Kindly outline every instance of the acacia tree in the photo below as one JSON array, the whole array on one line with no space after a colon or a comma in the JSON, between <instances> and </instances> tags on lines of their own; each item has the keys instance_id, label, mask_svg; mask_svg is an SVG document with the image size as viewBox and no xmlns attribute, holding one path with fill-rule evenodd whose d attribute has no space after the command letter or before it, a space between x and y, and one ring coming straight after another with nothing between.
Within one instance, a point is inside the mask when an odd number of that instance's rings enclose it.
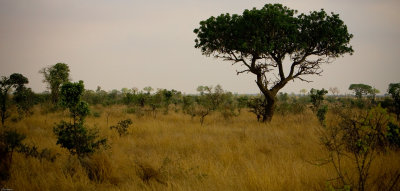
<instances>
[{"instance_id":1,"label":"acacia tree","mask_svg":"<svg viewBox=\"0 0 400 191\"><path fill-rule=\"evenodd\" d=\"M47 83L50 90L53 104L54 104L58 103L60 92L60 86L64 83L69 82L69 74L70 70L68 65L64 63L57 63L55 65L43 68L38 72L43 74L44 78L43 82Z\"/></svg>"},{"instance_id":2,"label":"acacia tree","mask_svg":"<svg viewBox=\"0 0 400 191\"><path fill-rule=\"evenodd\" d=\"M363 95L373 94L374 90L371 86L364 84L352 84L349 86L349 90L352 90L355 94L355 96L359 99L361 99Z\"/></svg>"},{"instance_id":3,"label":"acacia tree","mask_svg":"<svg viewBox=\"0 0 400 191\"><path fill-rule=\"evenodd\" d=\"M266 4L263 8L259 9L245 10L242 15L232 14L222 14L217 17L211 17L208 19L200 22L200 27L195 29L194 32L198 36L195 40L195 48L201 49L202 54L208 56L212 56L236 63L240 63L245 69L237 71L237 74L244 73L251 73L256 75L256 83L260 90L268 101L264 108L263 122L271 121L275 108L275 104L277 100L276 96L279 90L283 88L290 80L299 79L303 81L310 82L302 77L306 75L320 75L322 71L321 64L330 62L335 58L348 53L352 54L353 50L349 43L353 35L348 33L347 27L337 14L333 13L329 15L323 10L310 12L309 14L302 14L295 16L298 12L280 4ZM284 70L286 62L285 57L290 62L289 71Z\"/></svg>"},{"instance_id":4,"label":"acacia tree","mask_svg":"<svg viewBox=\"0 0 400 191\"><path fill-rule=\"evenodd\" d=\"M338 87L330 87L329 90L334 96L338 96L338 95L340 91Z\"/></svg>"}]
</instances>

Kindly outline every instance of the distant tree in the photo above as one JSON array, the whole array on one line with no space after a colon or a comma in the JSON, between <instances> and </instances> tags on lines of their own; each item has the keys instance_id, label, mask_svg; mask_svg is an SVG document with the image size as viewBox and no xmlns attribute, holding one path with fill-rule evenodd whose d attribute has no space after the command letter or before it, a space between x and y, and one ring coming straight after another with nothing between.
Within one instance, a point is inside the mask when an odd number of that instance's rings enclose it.
<instances>
[{"instance_id":1,"label":"distant tree","mask_svg":"<svg viewBox=\"0 0 400 191\"><path fill-rule=\"evenodd\" d=\"M379 94L380 92L381 91L375 88L372 88L371 94L372 96L372 102L375 103L376 101L376 94Z\"/></svg>"},{"instance_id":2,"label":"distant tree","mask_svg":"<svg viewBox=\"0 0 400 191\"><path fill-rule=\"evenodd\" d=\"M20 88L13 92L13 99L16 104L18 111L18 112L21 117L24 116L28 116L32 114L33 113L32 110L31 110L35 103L35 94L31 89L24 86L21 86Z\"/></svg>"},{"instance_id":3,"label":"distant tree","mask_svg":"<svg viewBox=\"0 0 400 191\"><path fill-rule=\"evenodd\" d=\"M349 90L355 91L354 92L356 97L360 99L361 99L363 95L365 95L372 94L373 92L373 88L371 86L364 84L352 84L349 86Z\"/></svg>"},{"instance_id":4,"label":"distant tree","mask_svg":"<svg viewBox=\"0 0 400 191\"><path fill-rule=\"evenodd\" d=\"M236 99L236 100L238 104L238 106L237 104L239 115L241 111L241 109L242 109L246 107L247 107L249 99L249 97L245 95L241 96L238 96Z\"/></svg>"},{"instance_id":5,"label":"distant tree","mask_svg":"<svg viewBox=\"0 0 400 191\"><path fill-rule=\"evenodd\" d=\"M163 102L163 96L161 91L157 91L155 94L151 95L150 94L147 100L147 102L150 107L154 118L156 118L157 114L157 109L161 107Z\"/></svg>"},{"instance_id":6,"label":"distant tree","mask_svg":"<svg viewBox=\"0 0 400 191\"><path fill-rule=\"evenodd\" d=\"M200 95L201 96L197 96L196 102L196 106L194 108L195 115L199 116L201 125L203 125L206 116L207 116L213 111L215 107L213 104L212 97L213 97L212 86L198 86L197 91L199 91Z\"/></svg>"},{"instance_id":7,"label":"distant tree","mask_svg":"<svg viewBox=\"0 0 400 191\"><path fill-rule=\"evenodd\" d=\"M340 92L338 87L330 87L329 90L334 96L337 96L339 93Z\"/></svg>"},{"instance_id":8,"label":"distant tree","mask_svg":"<svg viewBox=\"0 0 400 191\"><path fill-rule=\"evenodd\" d=\"M250 10L245 10L242 15L231 14L222 14L217 17L211 17L208 19L200 22L200 27L195 29L194 32L197 36L195 40L195 48L199 48L204 55L208 56L212 56L244 65L245 69L237 72L238 74L246 72L256 75L256 83L262 93L267 101L263 112L262 121L266 122L271 120L274 113L277 93L290 81L295 79L310 82L302 77L306 75L321 74L321 64L330 62L336 58L347 53L351 54L353 50L349 43L353 35L348 33L347 27L337 14L328 15L324 10L310 12L309 14L294 15L298 12L280 4L266 4L263 8L259 9L254 8ZM288 73L285 73L285 58L291 59Z\"/></svg>"},{"instance_id":9,"label":"distant tree","mask_svg":"<svg viewBox=\"0 0 400 191\"><path fill-rule=\"evenodd\" d=\"M25 86L23 86L29 82L27 78L21 74L17 73L13 73L8 77L2 76L0 82L0 105L1 103L0 113L2 126L4 127L5 120L9 117L9 115L7 111L9 103L9 93L13 87L15 89L15 93L20 94L24 91L25 91ZM20 104L23 101L21 100Z\"/></svg>"},{"instance_id":10,"label":"distant tree","mask_svg":"<svg viewBox=\"0 0 400 191\"><path fill-rule=\"evenodd\" d=\"M189 115L193 118L192 119L196 116L195 109L195 97L191 95L185 95L184 97L183 95L182 102L182 109L184 113Z\"/></svg>"},{"instance_id":11,"label":"distant tree","mask_svg":"<svg viewBox=\"0 0 400 191\"><path fill-rule=\"evenodd\" d=\"M150 86L146 86L148 87L144 87L143 90L148 94L150 94L154 89Z\"/></svg>"},{"instance_id":12,"label":"distant tree","mask_svg":"<svg viewBox=\"0 0 400 191\"><path fill-rule=\"evenodd\" d=\"M124 88L122 88L121 91L122 94L125 95L129 93L132 93L132 89Z\"/></svg>"},{"instance_id":13,"label":"distant tree","mask_svg":"<svg viewBox=\"0 0 400 191\"><path fill-rule=\"evenodd\" d=\"M169 110L169 105L171 104L172 98L174 94L174 92L170 90L165 89L161 89L160 91L159 89L159 92L162 96L162 105L164 108L164 114L168 114Z\"/></svg>"},{"instance_id":14,"label":"distant tree","mask_svg":"<svg viewBox=\"0 0 400 191\"><path fill-rule=\"evenodd\" d=\"M68 65L64 63L58 63L52 66L46 67L40 70L39 73L43 74L44 78L43 82L47 83L48 87L49 88L51 92L52 100L53 104L57 104L59 99L60 90L60 86L64 83L68 82L69 80L69 74L70 70Z\"/></svg>"},{"instance_id":15,"label":"distant tree","mask_svg":"<svg viewBox=\"0 0 400 191\"><path fill-rule=\"evenodd\" d=\"M138 92L138 88L136 87L132 87L134 88L131 88L133 94L137 94Z\"/></svg>"},{"instance_id":16,"label":"distant tree","mask_svg":"<svg viewBox=\"0 0 400 191\"><path fill-rule=\"evenodd\" d=\"M307 93L307 90L305 89L301 89L300 92L303 96L304 95Z\"/></svg>"},{"instance_id":17,"label":"distant tree","mask_svg":"<svg viewBox=\"0 0 400 191\"><path fill-rule=\"evenodd\" d=\"M391 83L389 84L388 93L390 94L394 101L394 110L397 116L397 120L399 120L400 114L400 83Z\"/></svg>"},{"instance_id":18,"label":"distant tree","mask_svg":"<svg viewBox=\"0 0 400 191\"><path fill-rule=\"evenodd\" d=\"M61 86L60 97L60 102L63 107L69 109L71 118L72 119L69 123L64 121L62 121L54 127L53 131L57 137L57 144L62 145L60 146L68 149L71 154L76 155L81 159L86 156L94 152L102 146L106 145L106 139L98 139L98 135L97 131L93 130L88 130L84 125L84 120L90 112L89 108L87 103L82 101L81 98L84 91L84 85L82 80L77 83L73 83L69 82L65 83Z\"/></svg>"}]
</instances>

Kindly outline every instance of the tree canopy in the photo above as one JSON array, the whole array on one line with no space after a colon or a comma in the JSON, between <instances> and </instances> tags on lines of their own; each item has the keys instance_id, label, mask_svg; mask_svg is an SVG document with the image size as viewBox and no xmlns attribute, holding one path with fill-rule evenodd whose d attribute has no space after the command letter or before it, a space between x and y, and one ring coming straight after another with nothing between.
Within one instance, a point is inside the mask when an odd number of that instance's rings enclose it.
<instances>
[{"instance_id":1,"label":"tree canopy","mask_svg":"<svg viewBox=\"0 0 400 191\"><path fill-rule=\"evenodd\" d=\"M232 14L226 13L200 22L200 27L195 29L194 32L197 36L195 40L195 48L199 48L204 55L208 56L212 56L236 63L240 63L245 69L236 72L239 74L245 72L257 75L256 82L258 87L265 96L267 100L266 115L263 120L270 121L272 117L277 93L282 88L291 80L298 79L305 81L310 81L303 78L304 75L321 74L322 70L320 66L323 63L329 63L335 58L347 53L352 54L353 50L349 43L353 35L348 32L347 27L337 14L332 13L328 14L323 10L310 12L309 14L301 14L297 15L297 11L289 8L280 4L266 4L263 8L259 9L254 8L250 10L245 10L242 15ZM289 59L291 64L288 71L284 71L284 63L285 57Z\"/></svg>"},{"instance_id":2,"label":"tree canopy","mask_svg":"<svg viewBox=\"0 0 400 191\"><path fill-rule=\"evenodd\" d=\"M39 72L43 74L44 78L43 82L49 83L48 84L48 88L51 90L52 100L55 105L58 102L59 98L59 92L60 86L64 83L69 82L69 74L70 70L68 65L64 63L57 63L55 65L43 68Z\"/></svg>"},{"instance_id":3,"label":"tree canopy","mask_svg":"<svg viewBox=\"0 0 400 191\"><path fill-rule=\"evenodd\" d=\"M354 92L357 98L362 98L363 95L373 94L374 93L374 89L369 85L363 84L352 84L349 86L349 90L355 91Z\"/></svg>"},{"instance_id":4,"label":"tree canopy","mask_svg":"<svg viewBox=\"0 0 400 191\"><path fill-rule=\"evenodd\" d=\"M15 89L14 95L17 95L13 98L18 98L16 101L19 107L22 103L25 99L24 99L20 96L23 92L27 92L28 91L26 87L24 85L28 83L29 82L27 78L21 74L17 73L13 73L8 77L2 76L0 82L0 110L1 122L4 127L5 120L9 117L9 116L7 112L9 91L13 88ZM25 108L29 110L30 107Z\"/></svg>"}]
</instances>

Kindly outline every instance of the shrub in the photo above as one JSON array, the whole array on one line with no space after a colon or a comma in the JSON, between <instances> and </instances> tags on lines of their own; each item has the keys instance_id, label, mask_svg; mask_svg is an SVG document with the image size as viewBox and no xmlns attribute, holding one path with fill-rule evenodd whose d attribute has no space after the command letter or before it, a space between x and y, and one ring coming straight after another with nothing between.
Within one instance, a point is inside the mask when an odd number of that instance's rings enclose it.
<instances>
[{"instance_id":1,"label":"shrub","mask_svg":"<svg viewBox=\"0 0 400 191\"><path fill-rule=\"evenodd\" d=\"M328 93L328 91L324 89L320 90L314 89L312 88L310 91L310 95L311 101L313 105L313 107L312 108L314 112L317 112L324 99L324 95Z\"/></svg>"},{"instance_id":2,"label":"shrub","mask_svg":"<svg viewBox=\"0 0 400 191\"><path fill-rule=\"evenodd\" d=\"M388 127L387 138L391 147L396 149L400 148L400 130L399 126L392 122L389 122Z\"/></svg>"},{"instance_id":3,"label":"shrub","mask_svg":"<svg viewBox=\"0 0 400 191\"><path fill-rule=\"evenodd\" d=\"M324 127L326 126L326 115L328 110L328 106L326 105L324 105L320 107L317 112L317 117L321 125Z\"/></svg>"},{"instance_id":4,"label":"shrub","mask_svg":"<svg viewBox=\"0 0 400 191\"><path fill-rule=\"evenodd\" d=\"M12 163L13 152L17 150L18 148L22 146L22 141L27 137L23 134L21 134L14 130L9 130L2 132L0 135L0 180L7 180L10 176L10 171Z\"/></svg>"},{"instance_id":5,"label":"shrub","mask_svg":"<svg viewBox=\"0 0 400 191\"><path fill-rule=\"evenodd\" d=\"M110 126L110 129L116 129L119 134L119 136L125 135L128 134L127 130L132 123L131 119L127 119L125 120L119 121L117 125L113 126Z\"/></svg>"},{"instance_id":6,"label":"shrub","mask_svg":"<svg viewBox=\"0 0 400 191\"><path fill-rule=\"evenodd\" d=\"M77 155L79 159L94 152L102 146L106 146L106 139L98 139L98 131L96 130L87 129L84 125L84 119L90 112L87 102L80 101L84 90L83 80L77 83L72 83L68 82L62 85L61 90L61 103L60 103L63 107L68 108L70 112L71 120L69 123L62 121L54 127L53 131L57 137L57 143L68 150L72 155Z\"/></svg>"},{"instance_id":7,"label":"shrub","mask_svg":"<svg viewBox=\"0 0 400 191\"><path fill-rule=\"evenodd\" d=\"M341 183L335 187L345 187L350 185L351 189L365 190L367 187L369 176L369 171L376 154L386 150L391 143L399 140L398 134L394 135L398 132L398 127L394 127L391 123L393 120L384 109L379 106L366 111L359 113L352 111L344 112L340 114L341 120L338 125L328 126L322 130L322 135L321 140L324 147L329 153L327 162L333 165L336 171L338 177L335 179ZM343 167L345 159L352 162L351 163L357 170L355 177L351 177ZM386 185L389 189L392 185Z\"/></svg>"},{"instance_id":8,"label":"shrub","mask_svg":"<svg viewBox=\"0 0 400 191\"><path fill-rule=\"evenodd\" d=\"M101 113L99 112L94 112L92 113L93 117L99 118L100 116L101 118Z\"/></svg>"}]
</instances>

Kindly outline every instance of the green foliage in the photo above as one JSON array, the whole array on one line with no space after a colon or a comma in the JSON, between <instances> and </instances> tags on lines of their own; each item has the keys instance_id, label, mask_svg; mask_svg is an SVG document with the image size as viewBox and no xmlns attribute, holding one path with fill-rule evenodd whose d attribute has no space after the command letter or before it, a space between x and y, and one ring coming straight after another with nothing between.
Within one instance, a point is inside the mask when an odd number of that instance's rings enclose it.
<instances>
[{"instance_id":1,"label":"green foliage","mask_svg":"<svg viewBox=\"0 0 400 191\"><path fill-rule=\"evenodd\" d=\"M236 97L236 99L239 115L241 111L241 109L242 109L246 107L247 107L249 99L249 97L247 96L240 96Z\"/></svg>"},{"instance_id":2,"label":"green foliage","mask_svg":"<svg viewBox=\"0 0 400 191\"><path fill-rule=\"evenodd\" d=\"M295 16L298 12L280 4L266 4L263 8L259 9L254 8L250 10L245 10L242 15L232 14L222 14L216 17L211 17L206 20L200 22L200 27L195 29L194 32L197 36L195 40L195 48L199 48L204 55L208 56L212 56L237 63L241 63L246 68L238 73L249 72L257 76L256 81L257 85L267 100L263 118L263 121L270 121L274 112L276 95L290 80L298 79L306 81L301 75L319 74L322 72L320 65L331 61L331 58L335 58L347 53L353 54L353 50L349 43L353 35L348 33L347 27L337 14L328 15L324 10L310 12L309 14L302 14ZM289 58L291 63L289 72L285 76L284 69L284 58ZM279 74L272 74L275 70Z\"/></svg>"},{"instance_id":3,"label":"green foliage","mask_svg":"<svg viewBox=\"0 0 400 191\"><path fill-rule=\"evenodd\" d=\"M17 105L21 112L25 111L29 112L30 108L34 105L29 102L27 95L28 96L32 96L32 92L24 86L24 85L28 83L28 79L21 74L17 73L13 73L8 77L2 76L1 80L0 81L0 113L2 126L4 126L5 120L10 116L7 110L10 104L8 100L9 100L9 93L14 87L15 91L14 94L16 97L14 101L16 101Z\"/></svg>"},{"instance_id":4,"label":"green foliage","mask_svg":"<svg viewBox=\"0 0 400 191\"><path fill-rule=\"evenodd\" d=\"M392 122L389 122L388 127L387 135L386 135L390 146L397 149L400 148L400 130L399 126Z\"/></svg>"},{"instance_id":5,"label":"green foliage","mask_svg":"<svg viewBox=\"0 0 400 191\"><path fill-rule=\"evenodd\" d=\"M119 121L117 125L113 126L110 126L110 129L116 129L119 134L119 136L127 135L128 133L128 131L127 130L132 123L131 119L127 119L125 120Z\"/></svg>"},{"instance_id":6,"label":"green foliage","mask_svg":"<svg viewBox=\"0 0 400 191\"><path fill-rule=\"evenodd\" d=\"M148 94L150 94L154 89L150 86L146 86L148 87L144 87L143 90Z\"/></svg>"},{"instance_id":7,"label":"green foliage","mask_svg":"<svg viewBox=\"0 0 400 191\"><path fill-rule=\"evenodd\" d=\"M84 91L84 86L83 81L79 81L78 83L74 83L68 82L62 85L60 93L61 93L60 100L60 105L65 108L68 108L72 117L75 123L79 122L78 121L78 120L83 122L83 120L90 112L88 105L86 102L81 101L81 97Z\"/></svg>"},{"instance_id":8,"label":"green foliage","mask_svg":"<svg viewBox=\"0 0 400 191\"><path fill-rule=\"evenodd\" d=\"M26 137L26 135L24 134L19 133L15 130L8 130L3 133L2 132L1 137L2 143L6 145L6 147L5 147L7 152L12 152L16 150L18 148L22 146L22 142Z\"/></svg>"},{"instance_id":9,"label":"green foliage","mask_svg":"<svg viewBox=\"0 0 400 191\"><path fill-rule=\"evenodd\" d=\"M68 82L63 84L61 88L61 95L60 104L64 107L69 109L72 122L68 123L63 121L56 125L53 130L57 137L57 144L59 144L63 147L69 150L70 154L76 155L81 158L94 152L102 146L106 146L106 139L98 139L98 132L95 130L88 130L84 125L84 118L88 115L90 111L87 103L80 100L84 91L83 81L79 81L78 83L74 83Z\"/></svg>"},{"instance_id":10,"label":"green foliage","mask_svg":"<svg viewBox=\"0 0 400 191\"><path fill-rule=\"evenodd\" d=\"M101 118L101 112L98 112L96 111L92 113L93 117L99 118L100 116Z\"/></svg>"},{"instance_id":11,"label":"green foliage","mask_svg":"<svg viewBox=\"0 0 400 191\"><path fill-rule=\"evenodd\" d=\"M195 110L195 97L190 95L185 95L184 97L183 95L182 102L182 109L184 113L189 115L193 118L196 115Z\"/></svg>"},{"instance_id":12,"label":"green foliage","mask_svg":"<svg viewBox=\"0 0 400 191\"><path fill-rule=\"evenodd\" d=\"M43 68L38 72L43 74L44 78L43 82L46 82L51 92L53 104L57 104L59 99L60 92L59 87L64 83L69 82L69 74L70 70L68 65L64 63L57 63L55 65Z\"/></svg>"},{"instance_id":13,"label":"green foliage","mask_svg":"<svg viewBox=\"0 0 400 191\"><path fill-rule=\"evenodd\" d=\"M257 117L257 121L260 121L261 117L265 115L265 111L264 109L266 105L266 99L262 96L256 96L258 97L254 97L250 98L249 102L248 103L248 107L250 108L250 112L254 113Z\"/></svg>"},{"instance_id":14,"label":"green foliage","mask_svg":"<svg viewBox=\"0 0 400 191\"><path fill-rule=\"evenodd\" d=\"M341 119L340 124L328 126L322 131L323 133L321 139L324 146L330 154L328 161L333 165L342 184L342 185L350 185L358 190L365 190L367 187L367 181L369 177L369 170L376 153L384 151L389 148L393 148L396 143L399 139L398 134L398 128L393 123L393 121L387 111L379 106L366 111L357 112L351 111L340 113ZM357 170L357 176L355 179L348 176L345 170L341 168L344 158L350 159Z\"/></svg>"},{"instance_id":15,"label":"green foliage","mask_svg":"<svg viewBox=\"0 0 400 191\"><path fill-rule=\"evenodd\" d=\"M35 103L35 95L31 88L21 87L18 90L13 93L13 99L16 104L18 111L18 112L21 116L25 115L28 116L33 114L32 110L31 110Z\"/></svg>"},{"instance_id":16,"label":"green foliage","mask_svg":"<svg viewBox=\"0 0 400 191\"><path fill-rule=\"evenodd\" d=\"M306 107L306 103L304 100L304 98L297 98L296 96L292 95L289 96L287 93L279 93L277 97L278 97L278 102L276 110L278 114L285 116L285 115L290 114L301 114L305 111Z\"/></svg>"},{"instance_id":17,"label":"green foliage","mask_svg":"<svg viewBox=\"0 0 400 191\"><path fill-rule=\"evenodd\" d=\"M311 102L313 105L313 107L312 108L314 112L319 111L317 110L321 107L320 106L324 99L324 95L328 93L328 91L324 89L320 90L318 90L313 88L310 90L310 94Z\"/></svg>"},{"instance_id":18,"label":"green foliage","mask_svg":"<svg viewBox=\"0 0 400 191\"><path fill-rule=\"evenodd\" d=\"M38 147L34 146L21 145L21 146L18 151L20 153L24 154L26 158L27 157L33 157L38 159L41 161L44 159L51 162L54 162L59 154L54 152L51 150L46 148L41 150L38 149Z\"/></svg>"},{"instance_id":19,"label":"green foliage","mask_svg":"<svg viewBox=\"0 0 400 191\"><path fill-rule=\"evenodd\" d=\"M391 83L389 84L388 93L390 94L394 101L393 109L397 116L397 120L399 120L400 118L400 83Z\"/></svg>"},{"instance_id":20,"label":"green foliage","mask_svg":"<svg viewBox=\"0 0 400 191\"><path fill-rule=\"evenodd\" d=\"M106 139L98 139L99 135L97 130L92 129L88 129L81 123L75 123L75 124L64 122L66 121L62 121L55 126L53 130L58 139L57 140L57 144L61 145L61 147L66 148L72 155L76 155L80 158L88 155L93 153L101 147L106 145Z\"/></svg>"},{"instance_id":21,"label":"green foliage","mask_svg":"<svg viewBox=\"0 0 400 191\"><path fill-rule=\"evenodd\" d=\"M148 105L149 105L153 114L153 117L156 118L157 110L157 109L161 107L162 105L163 98L161 92L157 92L156 94L152 95L150 95L147 101L148 101Z\"/></svg>"},{"instance_id":22,"label":"green foliage","mask_svg":"<svg viewBox=\"0 0 400 191\"><path fill-rule=\"evenodd\" d=\"M355 91L354 92L356 97L360 99L361 99L363 95L373 94L372 93L374 92L372 87L368 85L364 84L352 84L349 86L349 90Z\"/></svg>"},{"instance_id":23,"label":"green foliage","mask_svg":"<svg viewBox=\"0 0 400 191\"><path fill-rule=\"evenodd\" d=\"M23 146L22 142L26 137L26 135L18 133L16 130L5 130L7 131L2 131L0 134L0 180L7 180L10 176L10 171L12 163L13 152L15 151L22 146Z\"/></svg>"},{"instance_id":24,"label":"green foliage","mask_svg":"<svg viewBox=\"0 0 400 191\"><path fill-rule=\"evenodd\" d=\"M321 106L317 111L317 115L316 113L318 119L320 123L323 127L326 127L326 115L328 110L328 106L326 105Z\"/></svg>"},{"instance_id":25,"label":"green foliage","mask_svg":"<svg viewBox=\"0 0 400 191\"><path fill-rule=\"evenodd\" d=\"M225 120L229 120L233 117L237 116L238 115L235 111L238 106L236 101L234 98L233 94L230 92L225 92L222 97L221 102L219 106L218 110L222 115Z\"/></svg>"}]
</instances>

